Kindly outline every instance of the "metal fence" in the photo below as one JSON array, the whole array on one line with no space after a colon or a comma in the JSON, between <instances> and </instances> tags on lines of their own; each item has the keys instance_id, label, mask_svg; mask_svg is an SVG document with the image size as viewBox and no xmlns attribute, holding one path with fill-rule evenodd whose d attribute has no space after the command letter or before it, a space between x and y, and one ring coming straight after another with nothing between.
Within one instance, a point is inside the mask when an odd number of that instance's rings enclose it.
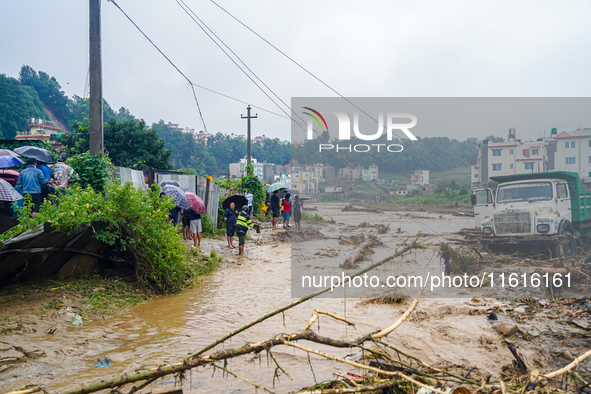
<instances>
[{"instance_id":1,"label":"metal fence","mask_svg":"<svg viewBox=\"0 0 591 394\"><path fill-rule=\"evenodd\" d=\"M136 187L145 189L148 187L147 178L150 183L154 182L158 183L168 180L178 182L183 190L193 192L203 200L206 207L208 216L217 228L218 222L218 204L220 195L226 195L226 191L217 184L205 177L199 176L185 175L180 172L159 170L150 168L146 173L142 171L121 167L115 167L117 176L123 184L130 181Z\"/></svg>"}]
</instances>

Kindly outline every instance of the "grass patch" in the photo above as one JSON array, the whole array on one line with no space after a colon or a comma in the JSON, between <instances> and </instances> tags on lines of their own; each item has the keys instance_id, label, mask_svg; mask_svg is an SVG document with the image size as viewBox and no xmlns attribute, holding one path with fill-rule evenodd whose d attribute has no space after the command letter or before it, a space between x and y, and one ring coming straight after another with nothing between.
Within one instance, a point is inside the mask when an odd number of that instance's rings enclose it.
<instances>
[{"instance_id":1,"label":"grass patch","mask_svg":"<svg viewBox=\"0 0 591 394\"><path fill-rule=\"evenodd\" d=\"M317 213L313 214L312 214L308 212L304 212L303 211L301 220L306 221L320 222L324 222L325 220L324 218Z\"/></svg>"}]
</instances>

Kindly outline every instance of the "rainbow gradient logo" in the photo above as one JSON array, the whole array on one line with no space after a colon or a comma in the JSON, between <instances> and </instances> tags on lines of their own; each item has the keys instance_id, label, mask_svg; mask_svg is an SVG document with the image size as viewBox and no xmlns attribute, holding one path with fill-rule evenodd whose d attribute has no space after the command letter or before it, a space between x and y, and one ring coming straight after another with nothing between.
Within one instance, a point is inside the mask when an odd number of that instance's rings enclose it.
<instances>
[{"instance_id":1,"label":"rainbow gradient logo","mask_svg":"<svg viewBox=\"0 0 591 394\"><path fill-rule=\"evenodd\" d=\"M322 131L328 131L328 128L327 123L323 116L317 111L309 107L302 107L305 109L314 113L304 112L303 113L309 116L315 120L318 124L320 126L320 130ZM323 129L322 124L324 124L325 128ZM321 124L320 120L321 118L322 122ZM319 117L320 119L317 118Z\"/></svg>"}]
</instances>

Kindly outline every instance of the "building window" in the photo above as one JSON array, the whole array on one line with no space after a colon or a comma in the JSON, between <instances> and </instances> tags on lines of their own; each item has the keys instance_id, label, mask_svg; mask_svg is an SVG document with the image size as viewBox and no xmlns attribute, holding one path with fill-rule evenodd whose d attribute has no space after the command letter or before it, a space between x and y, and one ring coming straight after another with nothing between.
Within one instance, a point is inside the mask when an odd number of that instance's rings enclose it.
<instances>
[{"instance_id":1,"label":"building window","mask_svg":"<svg viewBox=\"0 0 591 394\"><path fill-rule=\"evenodd\" d=\"M531 152L532 155L537 155L539 154L539 150L537 149L532 149Z\"/></svg>"},{"instance_id":2,"label":"building window","mask_svg":"<svg viewBox=\"0 0 591 394\"><path fill-rule=\"evenodd\" d=\"M589 163L591 163L591 156L588 157Z\"/></svg>"},{"instance_id":3,"label":"building window","mask_svg":"<svg viewBox=\"0 0 591 394\"><path fill-rule=\"evenodd\" d=\"M572 141L571 144L571 148L575 148L575 141Z\"/></svg>"},{"instance_id":4,"label":"building window","mask_svg":"<svg viewBox=\"0 0 591 394\"><path fill-rule=\"evenodd\" d=\"M503 165L499 164L493 164L492 168L494 172L495 171L501 171L501 166Z\"/></svg>"},{"instance_id":5,"label":"building window","mask_svg":"<svg viewBox=\"0 0 591 394\"><path fill-rule=\"evenodd\" d=\"M512 149L510 149L510 154L513 155L514 154L514 150ZM591 145L591 140L590 142L590 147Z\"/></svg>"},{"instance_id":6,"label":"building window","mask_svg":"<svg viewBox=\"0 0 591 394\"><path fill-rule=\"evenodd\" d=\"M500 149L498 150L492 150L492 156L501 156L501 151Z\"/></svg>"},{"instance_id":7,"label":"building window","mask_svg":"<svg viewBox=\"0 0 591 394\"><path fill-rule=\"evenodd\" d=\"M566 157L566 162L567 166L569 164L575 164L575 157Z\"/></svg>"},{"instance_id":8,"label":"building window","mask_svg":"<svg viewBox=\"0 0 591 394\"><path fill-rule=\"evenodd\" d=\"M510 164L510 169L513 169L513 164Z\"/></svg>"},{"instance_id":9,"label":"building window","mask_svg":"<svg viewBox=\"0 0 591 394\"><path fill-rule=\"evenodd\" d=\"M589 147L591 147L591 140L588 141Z\"/></svg>"},{"instance_id":10,"label":"building window","mask_svg":"<svg viewBox=\"0 0 591 394\"><path fill-rule=\"evenodd\" d=\"M569 143L567 140L565 143L565 148L569 148Z\"/></svg>"},{"instance_id":11,"label":"building window","mask_svg":"<svg viewBox=\"0 0 591 394\"><path fill-rule=\"evenodd\" d=\"M474 178L478 178L478 174L474 174Z\"/></svg>"},{"instance_id":12,"label":"building window","mask_svg":"<svg viewBox=\"0 0 591 394\"><path fill-rule=\"evenodd\" d=\"M533 164L535 163L525 163L525 170L533 170Z\"/></svg>"}]
</instances>

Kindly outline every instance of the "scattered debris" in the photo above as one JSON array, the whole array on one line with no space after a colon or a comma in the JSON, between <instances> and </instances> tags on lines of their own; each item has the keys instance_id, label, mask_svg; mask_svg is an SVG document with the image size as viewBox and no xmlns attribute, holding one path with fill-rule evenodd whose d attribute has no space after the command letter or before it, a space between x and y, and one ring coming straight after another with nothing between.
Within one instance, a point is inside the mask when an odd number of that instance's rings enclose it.
<instances>
[{"instance_id":1,"label":"scattered debris","mask_svg":"<svg viewBox=\"0 0 591 394\"><path fill-rule=\"evenodd\" d=\"M346 206L342 209L342 212L358 212L375 213L382 214L383 212L382 210L374 208L359 207L351 204Z\"/></svg>"},{"instance_id":2,"label":"scattered debris","mask_svg":"<svg viewBox=\"0 0 591 394\"><path fill-rule=\"evenodd\" d=\"M363 234L364 240L353 252L351 256L347 258L341 267L347 269L356 267L358 262L362 260L367 252L371 252L370 248L374 245L375 236L373 237L369 236L364 232Z\"/></svg>"}]
</instances>

